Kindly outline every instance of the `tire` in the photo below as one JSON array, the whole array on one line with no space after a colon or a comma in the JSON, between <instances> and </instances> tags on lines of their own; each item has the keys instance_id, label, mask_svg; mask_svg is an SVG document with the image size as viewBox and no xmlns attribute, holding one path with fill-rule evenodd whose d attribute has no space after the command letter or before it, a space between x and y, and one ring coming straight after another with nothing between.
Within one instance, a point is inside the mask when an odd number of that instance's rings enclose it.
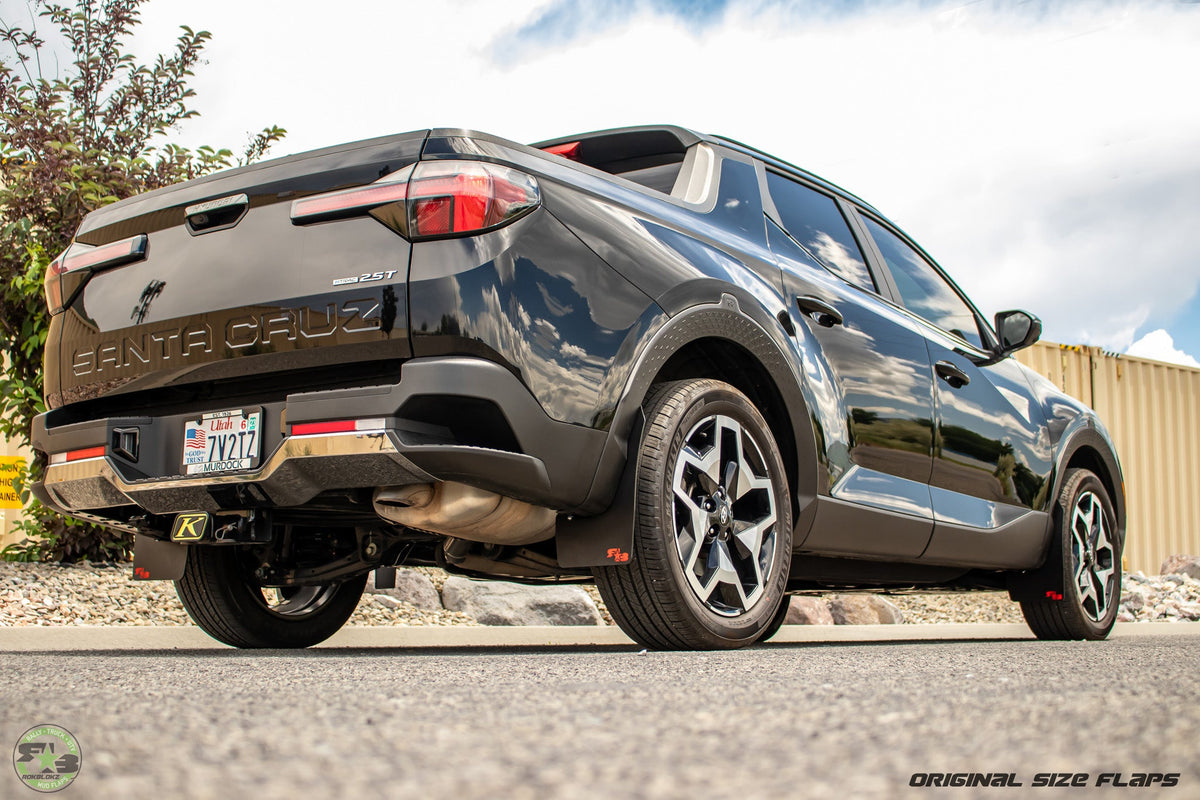
<instances>
[{"instance_id":1,"label":"tire","mask_svg":"<svg viewBox=\"0 0 1200 800\"><path fill-rule=\"evenodd\" d=\"M777 634L784 623L790 606L790 596L785 595L783 598L775 615L759 637L759 642L764 642L770 640L773 636Z\"/></svg>"},{"instance_id":2,"label":"tire","mask_svg":"<svg viewBox=\"0 0 1200 800\"><path fill-rule=\"evenodd\" d=\"M637 518L631 562L594 569L597 586L614 619L626 634L645 647L657 649L732 649L754 644L773 621L784 595L792 543L791 504L782 458L765 420L751 402L731 385L713 380L689 380L656 385L643 403L647 422L637 454Z\"/></svg>"},{"instance_id":3,"label":"tire","mask_svg":"<svg viewBox=\"0 0 1200 800\"><path fill-rule=\"evenodd\" d=\"M192 620L214 639L238 648L304 648L324 641L341 628L356 608L365 587L367 574L339 583L274 590L276 603L272 604L257 582L241 548L228 546L195 546L189 551L183 577L175 582L177 594Z\"/></svg>"},{"instance_id":4,"label":"tire","mask_svg":"<svg viewBox=\"0 0 1200 800\"><path fill-rule=\"evenodd\" d=\"M1039 639L1058 640L1100 640L1106 638L1114 625L1119 606L1121 579L1121 543L1112 502L1103 484L1095 474L1085 469L1072 469L1067 472L1054 517L1059 546L1052 549L1052 557L1060 562L1064 589L1061 599L1039 599L1021 602L1022 612L1030 628Z\"/></svg>"}]
</instances>

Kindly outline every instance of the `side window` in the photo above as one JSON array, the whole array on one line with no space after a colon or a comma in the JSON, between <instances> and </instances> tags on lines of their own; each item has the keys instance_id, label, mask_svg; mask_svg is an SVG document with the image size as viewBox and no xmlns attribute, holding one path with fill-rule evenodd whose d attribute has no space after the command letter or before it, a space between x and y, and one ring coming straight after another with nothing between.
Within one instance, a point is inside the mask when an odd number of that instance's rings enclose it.
<instances>
[{"instance_id":1,"label":"side window","mask_svg":"<svg viewBox=\"0 0 1200 800\"><path fill-rule=\"evenodd\" d=\"M876 291L876 287L858 246L845 219L832 198L776 173L767 172L768 188L786 230L826 267L845 281L870 291Z\"/></svg>"},{"instance_id":2,"label":"side window","mask_svg":"<svg viewBox=\"0 0 1200 800\"><path fill-rule=\"evenodd\" d=\"M904 305L910 311L942 329L951 332L982 350L983 346L976 318L971 309L938 272L915 250L897 236L864 214L863 219L891 272Z\"/></svg>"}]
</instances>

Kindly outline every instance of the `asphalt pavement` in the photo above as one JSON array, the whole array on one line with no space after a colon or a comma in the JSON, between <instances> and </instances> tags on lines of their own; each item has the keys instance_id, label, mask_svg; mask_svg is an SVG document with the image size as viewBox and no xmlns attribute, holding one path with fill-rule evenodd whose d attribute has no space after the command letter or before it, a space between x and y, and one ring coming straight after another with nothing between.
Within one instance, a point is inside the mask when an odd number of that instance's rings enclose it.
<instances>
[{"instance_id":1,"label":"asphalt pavement","mask_svg":"<svg viewBox=\"0 0 1200 800\"><path fill-rule=\"evenodd\" d=\"M1107 643L1049 643L1020 638L1019 626L889 626L943 629L938 638L886 640L897 632L828 632L824 641L783 641L727 653L643 653L628 643L596 641L597 631L523 632L478 633L400 643L350 629L323 649L246 652L210 646L188 633L105 629L73 649L47 635L0 630L0 749L14 746L22 731L45 722L73 732L84 754L78 779L57 796L65 798L423 798L694 797L698 798L1073 797L1200 798L1200 625L1123 626ZM913 788L910 782L930 773L1008 773L1021 787ZM1037 775L1087 773L1086 788L1036 788ZM1180 774L1174 788L1113 787L1147 773ZM0 798L37 797L0 764Z\"/></svg>"}]
</instances>

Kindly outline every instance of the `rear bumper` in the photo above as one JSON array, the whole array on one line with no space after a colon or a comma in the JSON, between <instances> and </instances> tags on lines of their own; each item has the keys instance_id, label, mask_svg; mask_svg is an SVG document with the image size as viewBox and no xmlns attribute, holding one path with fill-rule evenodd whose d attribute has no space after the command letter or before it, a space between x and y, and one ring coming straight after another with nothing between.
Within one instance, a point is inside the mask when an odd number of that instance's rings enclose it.
<instances>
[{"instance_id":1,"label":"rear bumper","mask_svg":"<svg viewBox=\"0 0 1200 800\"><path fill-rule=\"evenodd\" d=\"M322 492L453 480L563 511L576 511L588 496L609 437L607 432L552 420L512 371L481 358L421 358L406 363L397 384L288 395L285 402L263 404L264 456L257 469L205 476L178 475L183 420L217 408L201 408L160 416L98 419L53 427L43 414L34 422L34 448L49 455L104 446L104 455L49 465L34 493L57 510L120 524L143 512L162 516L192 509L216 512L259 507L296 507L308 502ZM496 408L498 424L509 428L500 439L510 442L504 450L472 442L469 425L430 425L427 415L464 399ZM371 430L289 436L290 427L300 423L366 418L379 421ZM140 433L140 459L132 460L114 448L114 432L134 428Z\"/></svg>"},{"instance_id":2,"label":"rear bumper","mask_svg":"<svg viewBox=\"0 0 1200 800\"><path fill-rule=\"evenodd\" d=\"M128 480L114 469L113 459L107 456L48 466L42 486L54 506L67 513L100 510L133 505L153 514L168 514L192 509L212 512L255 505L295 506L303 504L325 489L429 482L435 479L402 456L392 433L379 431L288 437L257 470L232 474Z\"/></svg>"}]
</instances>

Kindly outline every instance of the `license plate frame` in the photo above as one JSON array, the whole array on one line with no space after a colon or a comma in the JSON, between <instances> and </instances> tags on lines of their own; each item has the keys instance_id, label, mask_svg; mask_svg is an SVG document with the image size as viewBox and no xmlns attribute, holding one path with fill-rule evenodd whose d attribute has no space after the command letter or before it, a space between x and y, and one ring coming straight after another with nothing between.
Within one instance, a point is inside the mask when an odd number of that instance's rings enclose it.
<instances>
[{"instance_id":1,"label":"license plate frame","mask_svg":"<svg viewBox=\"0 0 1200 800\"><path fill-rule=\"evenodd\" d=\"M262 450L262 424L263 412L261 406L216 411L189 418L184 421L181 465L186 475L213 475L252 470L260 465Z\"/></svg>"}]
</instances>

